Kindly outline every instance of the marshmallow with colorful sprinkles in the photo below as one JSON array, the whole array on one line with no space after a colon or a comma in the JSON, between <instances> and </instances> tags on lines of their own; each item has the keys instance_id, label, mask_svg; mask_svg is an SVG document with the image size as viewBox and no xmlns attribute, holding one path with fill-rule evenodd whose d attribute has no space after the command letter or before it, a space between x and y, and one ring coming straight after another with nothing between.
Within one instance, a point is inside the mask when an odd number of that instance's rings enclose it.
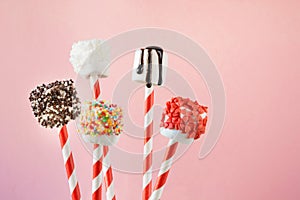
<instances>
[{"instance_id":1,"label":"marshmallow with colorful sprinkles","mask_svg":"<svg viewBox=\"0 0 300 200\"><path fill-rule=\"evenodd\" d=\"M83 102L81 109L81 113L79 117L78 131L82 134L83 139L87 142L109 146L113 145L117 142L122 131L123 125L123 118L122 109L115 104L110 104L109 102L101 100L102 101L95 100L91 101Z\"/></svg>"}]
</instances>

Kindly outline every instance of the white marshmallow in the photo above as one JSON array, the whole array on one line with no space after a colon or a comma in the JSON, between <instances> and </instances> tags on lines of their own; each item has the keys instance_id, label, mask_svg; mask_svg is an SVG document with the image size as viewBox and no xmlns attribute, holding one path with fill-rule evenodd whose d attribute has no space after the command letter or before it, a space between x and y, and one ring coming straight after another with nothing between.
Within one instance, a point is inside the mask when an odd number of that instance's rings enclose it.
<instances>
[{"instance_id":1,"label":"white marshmallow","mask_svg":"<svg viewBox=\"0 0 300 200\"><path fill-rule=\"evenodd\" d=\"M94 136L82 134L82 137L85 142L87 142L95 144L99 144L105 146L111 146L117 143L120 137L120 135L102 135Z\"/></svg>"},{"instance_id":2,"label":"white marshmallow","mask_svg":"<svg viewBox=\"0 0 300 200\"><path fill-rule=\"evenodd\" d=\"M95 40L91 40L79 41L78 42L73 44L70 53L70 61L74 68L74 71L80 75L88 79L90 75L96 75L101 78L106 77L109 75L109 68L108 63L109 65L110 59L109 49L105 44L104 46L103 41L94 39Z\"/></svg>"},{"instance_id":3,"label":"white marshmallow","mask_svg":"<svg viewBox=\"0 0 300 200\"><path fill-rule=\"evenodd\" d=\"M146 83L150 83L150 82L155 85L163 85L165 81L168 61L168 57L166 52L159 48L155 47L146 47L148 48L140 49L136 50L135 54L133 70L132 75L132 80L137 82ZM161 55L161 64L159 58ZM149 68L149 63L151 64Z\"/></svg>"},{"instance_id":4,"label":"white marshmallow","mask_svg":"<svg viewBox=\"0 0 300 200\"><path fill-rule=\"evenodd\" d=\"M186 134L184 134L179 130L172 129L168 129L161 127L160 129L160 133L164 136L170 139L172 139L176 141L177 142L184 144L191 144L194 140L194 138L187 138Z\"/></svg>"}]
</instances>

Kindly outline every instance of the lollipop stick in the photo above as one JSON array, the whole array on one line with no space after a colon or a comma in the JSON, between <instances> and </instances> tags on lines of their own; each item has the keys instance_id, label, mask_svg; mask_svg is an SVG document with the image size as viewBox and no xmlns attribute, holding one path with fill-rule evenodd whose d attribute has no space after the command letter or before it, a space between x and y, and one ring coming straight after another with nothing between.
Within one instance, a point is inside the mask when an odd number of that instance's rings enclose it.
<instances>
[{"instance_id":1,"label":"lollipop stick","mask_svg":"<svg viewBox=\"0 0 300 200\"><path fill-rule=\"evenodd\" d=\"M103 178L102 167L103 151L103 147L101 145L95 144L94 143L93 158L93 171L92 190L92 200L101 200L102 198L102 182ZM98 99L100 95L100 84L97 76L90 76L90 85L94 95L95 100L96 99Z\"/></svg>"},{"instance_id":2,"label":"lollipop stick","mask_svg":"<svg viewBox=\"0 0 300 200\"><path fill-rule=\"evenodd\" d=\"M114 191L114 187L113 178L112 169L110 161L109 149L108 146L104 146L103 149L104 154L103 163L103 171L105 183L106 189L106 199L109 200L116 200L116 197Z\"/></svg>"},{"instance_id":3,"label":"lollipop stick","mask_svg":"<svg viewBox=\"0 0 300 200\"><path fill-rule=\"evenodd\" d=\"M169 172L173 162L174 156L176 152L178 146L178 142L174 140L171 139L168 144L167 151L166 149L165 157L162 163L158 176L154 189L150 198L150 200L160 200L165 187Z\"/></svg>"},{"instance_id":4,"label":"lollipop stick","mask_svg":"<svg viewBox=\"0 0 300 200\"><path fill-rule=\"evenodd\" d=\"M68 179L69 187L72 198L72 200L80 200L81 198L81 196L79 186L76 175L75 166L69 141L67 129L65 124L61 129L59 135L61 145L62 153L66 170Z\"/></svg>"},{"instance_id":5,"label":"lollipop stick","mask_svg":"<svg viewBox=\"0 0 300 200\"><path fill-rule=\"evenodd\" d=\"M153 138L152 139L153 132L153 110L154 96L154 92L152 84L147 84L145 87L145 102L144 123L144 129L145 133L144 138L144 157L143 178L143 192L142 196L143 200L147 200L150 198L152 190L152 160Z\"/></svg>"}]
</instances>

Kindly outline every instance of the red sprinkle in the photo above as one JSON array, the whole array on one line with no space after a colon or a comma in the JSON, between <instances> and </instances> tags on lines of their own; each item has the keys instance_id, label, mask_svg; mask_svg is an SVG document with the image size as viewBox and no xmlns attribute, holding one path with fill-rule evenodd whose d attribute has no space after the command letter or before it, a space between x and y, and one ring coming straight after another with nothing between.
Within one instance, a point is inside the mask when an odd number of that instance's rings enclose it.
<instances>
[{"instance_id":1,"label":"red sprinkle","mask_svg":"<svg viewBox=\"0 0 300 200\"><path fill-rule=\"evenodd\" d=\"M187 138L191 138L198 139L200 135L205 133L205 129L207 122L207 116L204 118L200 117L204 112L207 113L207 107L199 105L197 101L193 101L187 98L177 97L172 99L166 103L166 107L162 115L160 126L166 128L175 130L179 130L183 133L187 135ZM166 116L169 118L166 120Z\"/></svg>"}]
</instances>

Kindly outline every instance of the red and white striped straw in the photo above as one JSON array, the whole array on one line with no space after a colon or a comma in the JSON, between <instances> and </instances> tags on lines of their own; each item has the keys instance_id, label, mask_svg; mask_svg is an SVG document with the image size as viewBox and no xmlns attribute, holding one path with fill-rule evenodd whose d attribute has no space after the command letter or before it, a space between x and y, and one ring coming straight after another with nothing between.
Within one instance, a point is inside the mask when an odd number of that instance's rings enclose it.
<instances>
[{"instance_id":1,"label":"red and white striped straw","mask_svg":"<svg viewBox=\"0 0 300 200\"><path fill-rule=\"evenodd\" d=\"M102 170L103 148L101 145L95 144L94 143L93 158L93 171L92 190L92 200L101 200L102 198L102 185L103 175Z\"/></svg>"},{"instance_id":2,"label":"red and white striped straw","mask_svg":"<svg viewBox=\"0 0 300 200\"><path fill-rule=\"evenodd\" d=\"M154 189L150 198L150 200L157 200L161 199L162 194L165 187L166 182L168 177L169 172L172 165L175 154L178 146L178 142L174 140L171 139L168 144L168 145L165 156L160 169L156 183Z\"/></svg>"},{"instance_id":3,"label":"red and white striped straw","mask_svg":"<svg viewBox=\"0 0 300 200\"><path fill-rule=\"evenodd\" d=\"M143 200L147 200L150 198L152 191L152 162L153 140L153 114L154 94L153 85L149 86L145 85L145 90L144 121L144 129L145 133L144 138L144 155L143 160L144 158L143 177L143 189L142 198Z\"/></svg>"},{"instance_id":4,"label":"red and white striped straw","mask_svg":"<svg viewBox=\"0 0 300 200\"><path fill-rule=\"evenodd\" d=\"M106 190L106 199L109 200L116 200L116 197L114 191L114 187L112 169L110 162L109 151L109 147L107 146L103 146L96 144L94 145L93 158L93 182L92 187L93 193L92 198L93 196L93 200L101 200L102 198L102 180L104 175L104 177ZM94 99L98 99L100 95L100 86L99 81L97 76L91 76L90 79L90 84L94 92Z\"/></svg>"},{"instance_id":5,"label":"red and white striped straw","mask_svg":"<svg viewBox=\"0 0 300 200\"><path fill-rule=\"evenodd\" d=\"M92 194L92 200L101 200L102 198L102 185L103 175L102 170L103 152L103 148L102 146L98 144L94 144L93 157L93 167ZM96 99L98 99L100 95L100 84L98 78L98 76L90 76L90 85L94 95L95 100Z\"/></svg>"},{"instance_id":6,"label":"red and white striped straw","mask_svg":"<svg viewBox=\"0 0 300 200\"><path fill-rule=\"evenodd\" d=\"M104 155L103 162L103 171L105 183L106 189L106 200L116 200L116 196L114 190L114 185L113 178L112 169L110 161L109 148L108 146L104 146L103 149L103 157Z\"/></svg>"},{"instance_id":7,"label":"red and white striped straw","mask_svg":"<svg viewBox=\"0 0 300 200\"><path fill-rule=\"evenodd\" d=\"M67 174L70 192L71 194L72 200L81 200L81 196L78 182L77 180L75 166L70 145L67 129L65 124L61 129L59 135L61 146L63 158Z\"/></svg>"}]
</instances>

